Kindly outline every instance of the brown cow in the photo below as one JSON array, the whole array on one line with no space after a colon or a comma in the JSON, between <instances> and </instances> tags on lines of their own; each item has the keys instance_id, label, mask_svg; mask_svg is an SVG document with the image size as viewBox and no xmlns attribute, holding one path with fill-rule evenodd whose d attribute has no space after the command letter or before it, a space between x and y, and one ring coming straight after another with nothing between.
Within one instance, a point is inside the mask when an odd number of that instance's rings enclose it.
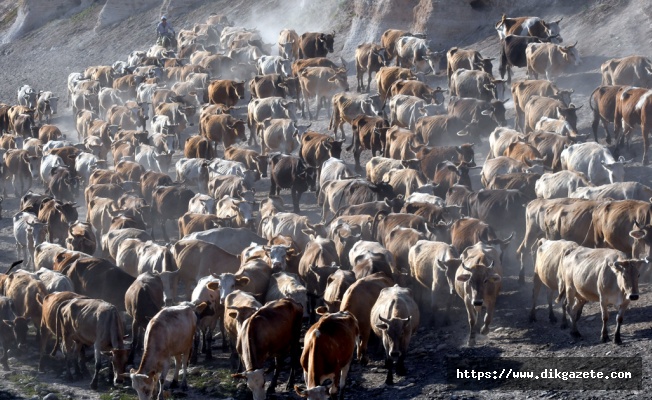
<instances>
[{"instance_id":1,"label":"brown cow","mask_svg":"<svg viewBox=\"0 0 652 400\"><path fill-rule=\"evenodd\" d=\"M567 107L570 103L570 96L574 90L563 90L558 88L554 83L544 80L523 80L525 81L514 82L511 87L511 91L513 99L516 114L515 117L515 129L524 130L524 110L526 105L532 96L542 96L552 98L559 100Z\"/></svg>"},{"instance_id":2,"label":"brown cow","mask_svg":"<svg viewBox=\"0 0 652 400\"><path fill-rule=\"evenodd\" d=\"M380 98L384 103L389 96L390 90L393 83L401 79L416 79L411 70L407 68L395 67L383 67L376 73L376 80Z\"/></svg>"},{"instance_id":3,"label":"brown cow","mask_svg":"<svg viewBox=\"0 0 652 400\"><path fill-rule=\"evenodd\" d=\"M245 81L240 82L231 80L215 80L210 82L208 88L209 104L224 104L225 106L232 107L236 105L239 99L244 99L245 89Z\"/></svg>"},{"instance_id":4,"label":"brown cow","mask_svg":"<svg viewBox=\"0 0 652 400\"><path fill-rule=\"evenodd\" d=\"M347 72L346 68L335 69L328 67L307 67L302 69L299 75L299 81L301 88L302 96L305 100L301 103L302 113L302 117L305 118L304 111L307 107L309 119L313 119L310 109L309 101L314 96L317 103L317 108L314 120L318 119L319 112L322 104L322 99L327 99L339 92L349 90L346 74ZM329 115L331 114L331 107L330 103L326 102Z\"/></svg>"},{"instance_id":5,"label":"brown cow","mask_svg":"<svg viewBox=\"0 0 652 400\"><path fill-rule=\"evenodd\" d=\"M363 76L366 71L368 73L367 86L367 91L371 90L370 89L371 76L373 72L378 72L380 68L388 65L389 61L386 49L374 43L364 43L357 46L355 56L357 83L357 91L361 92L365 91Z\"/></svg>"},{"instance_id":6,"label":"brown cow","mask_svg":"<svg viewBox=\"0 0 652 400\"><path fill-rule=\"evenodd\" d=\"M209 160L213 158L213 149L209 139L200 135L193 135L186 140L184 148L184 157L189 158L203 158Z\"/></svg>"},{"instance_id":7,"label":"brown cow","mask_svg":"<svg viewBox=\"0 0 652 400\"><path fill-rule=\"evenodd\" d=\"M41 335L39 365L39 372L45 372L45 366L46 356L45 349L51 335L56 335L57 327L57 311L62 304L75 298L84 298L86 297L73 292L67 291L62 292L56 292L48 295L41 301L42 311L41 327L40 331Z\"/></svg>"},{"instance_id":8,"label":"brown cow","mask_svg":"<svg viewBox=\"0 0 652 400\"><path fill-rule=\"evenodd\" d=\"M195 194L192 190L173 186L164 186L155 188L152 194L152 204L151 208L152 216L152 221L159 221L164 239L169 242L169 237L167 233L165 225L167 220L172 219L177 219L187 212L189 202Z\"/></svg>"},{"instance_id":9,"label":"brown cow","mask_svg":"<svg viewBox=\"0 0 652 400\"><path fill-rule=\"evenodd\" d=\"M90 386L92 390L97 390L101 365L101 352L110 352L114 376L114 386L122 382L129 350L123 349L124 324L118 310L114 305L98 299L92 299L74 298L60 305L56 313L56 343L52 355L56 353L57 346L61 343L62 350L66 358L66 375L71 378L69 367L73 360L77 360L80 351L83 345L89 346L93 344L95 356L95 371ZM71 354L77 356L71 358Z\"/></svg>"},{"instance_id":10,"label":"brown cow","mask_svg":"<svg viewBox=\"0 0 652 400\"><path fill-rule=\"evenodd\" d=\"M483 58L479 52L475 50L461 49L457 47L453 47L446 53L447 57L447 66L448 86L451 87L451 76L457 69L462 68L469 70L481 70L490 74L492 73L493 66L491 62L495 58Z\"/></svg>"},{"instance_id":11,"label":"brown cow","mask_svg":"<svg viewBox=\"0 0 652 400\"><path fill-rule=\"evenodd\" d=\"M30 274L25 274L13 273L15 274L4 275L2 281L0 281L0 292L13 301L15 315L19 317L24 317L32 322L36 330L36 337L37 343L40 343L42 308L42 302L48 293L44 284L38 279ZM26 338L27 330L25 330L24 336L17 338L19 347L22 348L26 343ZM18 264L14 263L12 267Z\"/></svg>"},{"instance_id":12,"label":"brown cow","mask_svg":"<svg viewBox=\"0 0 652 400\"><path fill-rule=\"evenodd\" d=\"M617 99L617 95L622 89L624 92L624 86L616 85L604 85L602 86L598 86L592 93L589 100L589 105L593 113L592 129L595 141L598 142L597 133L599 122L601 121L606 133L606 140L609 145L611 142L611 135L608 128L608 124L614 122L614 118Z\"/></svg>"},{"instance_id":13,"label":"brown cow","mask_svg":"<svg viewBox=\"0 0 652 400\"><path fill-rule=\"evenodd\" d=\"M265 155L261 155L257 152L249 149L239 148L232 146L225 146L224 158L227 160L237 161L242 163L250 170L257 170L262 178L268 177L267 176L268 157Z\"/></svg>"},{"instance_id":14,"label":"brown cow","mask_svg":"<svg viewBox=\"0 0 652 400\"><path fill-rule=\"evenodd\" d=\"M326 57L328 53L332 54L335 34L335 30L332 33L306 32L300 36L299 53L299 58L304 59L316 57Z\"/></svg>"},{"instance_id":15,"label":"brown cow","mask_svg":"<svg viewBox=\"0 0 652 400\"><path fill-rule=\"evenodd\" d=\"M213 151L217 151L217 143L222 142L225 148L233 145L238 140L243 142L247 139L245 132L245 121L235 118L228 114L222 114L218 115L210 115L200 121L200 134L213 142Z\"/></svg>"},{"instance_id":16,"label":"brown cow","mask_svg":"<svg viewBox=\"0 0 652 400\"><path fill-rule=\"evenodd\" d=\"M577 43L567 46L563 46L551 43L529 43L526 49L527 66L528 76L537 80L539 74L545 74L547 80L551 80L567 70L571 65L576 66L581 65L581 59L578 51L575 47Z\"/></svg>"},{"instance_id":17,"label":"brown cow","mask_svg":"<svg viewBox=\"0 0 652 400\"><path fill-rule=\"evenodd\" d=\"M267 392L272 394L275 390L283 359L289 352L291 371L286 390L292 387L298 365L300 347L299 343L303 310L301 305L290 299L282 299L267 304L259 309L248 319L244 322L238 336L237 349L243 364L244 372L231 375L235 378L245 379L248 387L253 393L255 399L266 399L265 391L264 364L267 358L275 356L275 372Z\"/></svg>"},{"instance_id":18,"label":"brown cow","mask_svg":"<svg viewBox=\"0 0 652 400\"><path fill-rule=\"evenodd\" d=\"M3 155L4 175L1 179L8 180L11 178L14 189L15 197L22 197L30 188L32 183L32 179L37 179L38 177L40 162L40 158L35 156L30 156L27 150L17 149L10 149ZM6 183L3 181L3 194L6 198Z\"/></svg>"},{"instance_id":19,"label":"brown cow","mask_svg":"<svg viewBox=\"0 0 652 400\"><path fill-rule=\"evenodd\" d=\"M304 349L301 358L301 362L306 380L306 387L295 386L295 391L299 396L310 399L335 397L339 393L339 398L344 399L344 388L352 359L355 345L360 331L357 320L354 316L347 312L328 313L323 308L319 310L321 319L306 332ZM333 380L327 378L332 376Z\"/></svg>"},{"instance_id":20,"label":"brown cow","mask_svg":"<svg viewBox=\"0 0 652 400\"><path fill-rule=\"evenodd\" d=\"M164 304L164 296L163 283L158 274L154 274L150 272L145 272L137 277L133 284L129 287L125 295L125 308L128 315L132 317L132 343L127 364L133 364L134 355L137 349L141 344L139 338L141 330L146 329L148 321L151 319L160 311Z\"/></svg>"},{"instance_id":21,"label":"brown cow","mask_svg":"<svg viewBox=\"0 0 652 400\"><path fill-rule=\"evenodd\" d=\"M232 369L236 370L239 366L240 362L237 351L237 340L241 329L245 321L259 309L263 306L251 294L236 289L235 291L226 296L224 304L225 311L224 320L224 326L229 342L231 349L231 354L230 358Z\"/></svg>"},{"instance_id":22,"label":"brown cow","mask_svg":"<svg viewBox=\"0 0 652 400\"><path fill-rule=\"evenodd\" d=\"M636 126L640 124L643 140L643 158L642 162L644 165L648 163L648 157L649 135L651 127L650 119L652 115L652 101L650 97L652 94L652 90L634 87L624 87L618 90L614 118L614 136L621 145L626 139L628 146L631 139L630 134ZM621 128L624 136L620 137Z\"/></svg>"},{"instance_id":23,"label":"brown cow","mask_svg":"<svg viewBox=\"0 0 652 400\"><path fill-rule=\"evenodd\" d=\"M384 139L384 134L388 128L388 123L384 118L377 116L360 115L351 122L353 132L351 145L346 148L347 152L353 150L356 172L360 172L362 168L360 164L360 155L363 150L371 150L373 158L378 153L382 154L385 146Z\"/></svg>"},{"instance_id":24,"label":"brown cow","mask_svg":"<svg viewBox=\"0 0 652 400\"><path fill-rule=\"evenodd\" d=\"M357 352L358 361L363 365L367 364L369 360L367 354L367 347L371 330L371 310L379 296L382 289L393 286L394 283L392 279L383 273L376 273L365 277L357 281L350 286L345 293L341 305L341 311L347 311L353 315L358 321L360 333L360 341Z\"/></svg>"},{"instance_id":25,"label":"brown cow","mask_svg":"<svg viewBox=\"0 0 652 400\"><path fill-rule=\"evenodd\" d=\"M94 254L97 247L97 240L92 225L88 222L82 222L77 220L69 224L68 236L66 239L66 245L69 250L80 251L89 254Z\"/></svg>"}]
</instances>

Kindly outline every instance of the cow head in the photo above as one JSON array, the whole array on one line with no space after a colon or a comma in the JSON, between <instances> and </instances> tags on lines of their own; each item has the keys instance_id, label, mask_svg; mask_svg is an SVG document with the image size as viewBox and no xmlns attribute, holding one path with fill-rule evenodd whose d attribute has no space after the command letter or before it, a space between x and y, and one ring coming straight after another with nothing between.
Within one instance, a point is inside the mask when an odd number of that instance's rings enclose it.
<instances>
[{"instance_id":1,"label":"cow head","mask_svg":"<svg viewBox=\"0 0 652 400\"><path fill-rule=\"evenodd\" d=\"M479 307L483 306L485 292L489 291L489 285L493 285L498 284L501 280L501 276L493 270L494 263L492 262L488 267L482 264L478 264L468 267L462 262L461 265L462 269L458 269L456 276L456 281L464 282L464 286L470 288L470 294L466 291L470 301L474 307Z\"/></svg>"},{"instance_id":2,"label":"cow head","mask_svg":"<svg viewBox=\"0 0 652 400\"><path fill-rule=\"evenodd\" d=\"M292 58L293 54L293 48L294 40L283 43L279 42L278 44L279 48L279 54L283 57L288 59Z\"/></svg>"},{"instance_id":3,"label":"cow head","mask_svg":"<svg viewBox=\"0 0 652 400\"><path fill-rule=\"evenodd\" d=\"M130 350L126 349L112 349L110 352L111 363L113 367L114 379L113 381L116 386L123 383L125 374L126 366L128 361Z\"/></svg>"},{"instance_id":4,"label":"cow head","mask_svg":"<svg viewBox=\"0 0 652 400\"><path fill-rule=\"evenodd\" d=\"M297 120L296 115L296 109L297 105L296 101L281 100L280 105L284 112L285 117L291 119L295 122Z\"/></svg>"},{"instance_id":5,"label":"cow head","mask_svg":"<svg viewBox=\"0 0 652 400\"><path fill-rule=\"evenodd\" d=\"M542 21L545 28L545 32L547 36L552 37L551 42L558 44L564 42L560 35L560 29L559 24L563 18L549 22L544 22Z\"/></svg>"},{"instance_id":6,"label":"cow head","mask_svg":"<svg viewBox=\"0 0 652 400\"><path fill-rule=\"evenodd\" d=\"M335 33L334 31L330 34L321 33L317 38L318 44L318 48L322 48L327 49L328 53L332 53L334 51L333 49Z\"/></svg>"},{"instance_id":7,"label":"cow head","mask_svg":"<svg viewBox=\"0 0 652 400\"><path fill-rule=\"evenodd\" d=\"M577 66L581 65L582 61L579 52L576 47L577 41L575 44L567 46L558 46L559 50L561 53L563 58L567 63L572 65Z\"/></svg>"},{"instance_id":8,"label":"cow head","mask_svg":"<svg viewBox=\"0 0 652 400\"><path fill-rule=\"evenodd\" d=\"M285 271L287 268L287 262L288 258L294 255L294 251L291 246L283 245L272 245L269 249L269 256L271 263L272 270L275 272Z\"/></svg>"},{"instance_id":9,"label":"cow head","mask_svg":"<svg viewBox=\"0 0 652 400\"><path fill-rule=\"evenodd\" d=\"M386 317L379 315L378 317L380 321L375 327L381 330L382 341L388 355L393 361L398 361L402 354L401 349L406 335L409 337L412 333L410 328L411 326L411 315L406 318L392 317L390 310L394 309L395 300L392 300L388 308L388 312Z\"/></svg>"},{"instance_id":10,"label":"cow head","mask_svg":"<svg viewBox=\"0 0 652 400\"><path fill-rule=\"evenodd\" d=\"M220 304L224 304L225 297L234 291L234 290L241 289L248 285L250 281L248 277L240 275L236 275L231 273L224 273L220 275L212 274L212 275L216 280L207 284L207 288L211 290L217 291L219 288L220 298Z\"/></svg>"},{"instance_id":11,"label":"cow head","mask_svg":"<svg viewBox=\"0 0 652 400\"><path fill-rule=\"evenodd\" d=\"M624 298L624 299L634 301L639 299L638 283L640 270L643 265L647 263L647 258L644 260L621 260L613 262L609 262L608 266L613 272L616 275L618 286Z\"/></svg>"},{"instance_id":12,"label":"cow head","mask_svg":"<svg viewBox=\"0 0 652 400\"><path fill-rule=\"evenodd\" d=\"M449 287L449 294L454 296L455 292L455 276L457 271L462 264L462 260L458 258L449 258L448 260L444 261L437 259L437 269L444 273Z\"/></svg>"},{"instance_id":13,"label":"cow head","mask_svg":"<svg viewBox=\"0 0 652 400\"><path fill-rule=\"evenodd\" d=\"M350 91L349 87L346 72L348 72L344 69L339 69L336 74L327 79L329 80L328 81L332 83L336 83L341 89L345 91Z\"/></svg>"},{"instance_id":14,"label":"cow head","mask_svg":"<svg viewBox=\"0 0 652 400\"><path fill-rule=\"evenodd\" d=\"M325 379L322 383L315 387L308 389L303 385L294 385L295 391L300 397L305 398L311 400L327 400L332 398L330 392L334 390L333 395L337 393L338 388L333 385L333 381L330 379Z\"/></svg>"},{"instance_id":15,"label":"cow head","mask_svg":"<svg viewBox=\"0 0 652 400\"><path fill-rule=\"evenodd\" d=\"M393 188L389 182L382 181L375 185L371 184L368 185L371 190L376 193L378 201L382 200L386 198L393 199L397 197L397 195Z\"/></svg>"},{"instance_id":16,"label":"cow head","mask_svg":"<svg viewBox=\"0 0 652 400\"><path fill-rule=\"evenodd\" d=\"M266 399L265 384L264 368L251 371L247 371L240 373L232 374L233 378L245 379L247 386L252 392L254 400L261 400Z\"/></svg>"},{"instance_id":17,"label":"cow head","mask_svg":"<svg viewBox=\"0 0 652 400\"><path fill-rule=\"evenodd\" d=\"M245 131L246 122L240 119L236 119L238 120L234 120L232 124L227 125L227 128L232 131L234 135L234 139L237 141L241 141L243 142L247 140L247 139Z\"/></svg>"},{"instance_id":18,"label":"cow head","mask_svg":"<svg viewBox=\"0 0 652 400\"><path fill-rule=\"evenodd\" d=\"M375 63L376 63L381 66L388 66L390 61L388 58L387 50L384 48L376 46L371 51L371 56L376 58L375 59Z\"/></svg>"},{"instance_id":19,"label":"cow head","mask_svg":"<svg viewBox=\"0 0 652 400\"><path fill-rule=\"evenodd\" d=\"M620 156L618 160L619 161L607 162L603 160L601 162L602 167L607 171L609 178L610 183L623 182L625 177L624 165L632 160L626 161L623 156Z\"/></svg>"},{"instance_id":20,"label":"cow head","mask_svg":"<svg viewBox=\"0 0 652 400\"><path fill-rule=\"evenodd\" d=\"M446 51L436 51L434 52L428 51L424 57L427 61L433 74L436 75L440 74L442 70L441 65L441 60L446 57Z\"/></svg>"},{"instance_id":21,"label":"cow head","mask_svg":"<svg viewBox=\"0 0 652 400\"><path fill-rule=\"evenodd\" d=\"M505 118L506 110L504 105L508 100L503 101L499 100L492 100L489 105L485 110L481 111L481 115L490 117L498 126L506 126L506 116Z\"/></svg>"},{"instance_id":22,"label":"cow head","mask_svg":"<svg viewBox=\"0 0 652 400\"><path fill-rule=\"evenodd\" d=\"M474 152L473 148L475 143L467 143L462 145L454 147L458 155L458 161L465 161L470 168L476 166L474 159Z\"/></svg>"},{"instance_id":23,"label":"cow head","mask_svg":"<svg viewBox=\"0 0 652 400\"><path fill-rule=\"evenodd\" d=\"M254 223L253 214L253 207L251 203L247 201L241 200L233 200L232 209L239 217L240 220L243 221L244 225L248 227L253 227Z\"/></svg>"},{"instance_id":24,"label":"cow head","mask_svg":"<svg viewBox=\"0 0 652 400\"><path fill-rule=\"evenodd\" d=\"M137 392L139 400L148 400L153 399L157 392L159 381L160 372L152 371L147 374L139 374L136 370L132 368L130 372L129 376L132 382L132 387Z\"/></svg>"},{"instance_id":25,"label":"cow head","mask_svg":"<svg viewBox=\"0 0 652 400\"><path fill-rule=\"evenodd\" d=\"M571 104L571 96L574 92L574 90L573 89L565 90L560 89L556 87L553 87L553 94L549 97L554 98L560 100L563 104L567 106Z\"/></svg>"}]
</instances>

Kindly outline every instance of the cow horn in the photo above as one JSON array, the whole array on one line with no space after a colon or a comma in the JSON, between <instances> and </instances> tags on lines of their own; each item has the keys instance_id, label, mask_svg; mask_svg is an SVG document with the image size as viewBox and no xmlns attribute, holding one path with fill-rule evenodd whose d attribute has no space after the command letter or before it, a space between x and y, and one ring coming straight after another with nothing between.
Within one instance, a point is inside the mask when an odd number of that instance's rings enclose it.
<instances>
[{"instance_id":1,"label":"cow horn","mask_svg":"<svg viewBox=\"0 0 652 400\"><path fill-rule=\"evenodd\" d=\"M492 260L490 264L487 268L489 269L493 269L494 265L494 261Z\"/></svg>"},{"instance_id":2,"label":"cow horn","mask_svg":"<svg viewBox=\"0 0 652 400\"><path fill-rule=\"evenodd\" d=\"M8 275L11 270L16 266L24 262L22 261L24 260L20 260L13 262L9 268L6 272L7 273L4 273Z\"/></svg>"},{"instance_id":3,"label":"cow horn","mask_svg":"<svg viewBox=\"0 0 652 400\"><path fill-rule=\"evenodd\" d=\"M390 320L389 320L385 318L380 315L378 317L380 321L386 324L390 324ZM389 312L388 313L389 315Z\"/></svg>"},{"instance_id":4,"label":"cow horn","mask_svg":"<svg viewBox=\"0 0 652 400\"><path fill-rule=\"evenodd\" d=\"M636 219L634 222L635 226L639 229L641 229L641 227L638 221Z\"/></svg>"},{"instance_id":5,"label":"cow horn","mask_svg":"<svg viewBox=\"0 0 652 400\"><path fill-rule=\"evenodd\" d=\"M501 241L504 244L508 244L512 239L515 234L515 232L512 232L510 236L507 238Z\"/></svg>"},{"instance_id":6,"label":"cow horn","mask_svg":"<svg viewBox=\"0 0 652 400\"><path fill-rule=\"evenodd\" d=\"M464 269L467 271L472 272L472 270L463 263L461 265L463 268Z\"/></svg>"}]
</instances>

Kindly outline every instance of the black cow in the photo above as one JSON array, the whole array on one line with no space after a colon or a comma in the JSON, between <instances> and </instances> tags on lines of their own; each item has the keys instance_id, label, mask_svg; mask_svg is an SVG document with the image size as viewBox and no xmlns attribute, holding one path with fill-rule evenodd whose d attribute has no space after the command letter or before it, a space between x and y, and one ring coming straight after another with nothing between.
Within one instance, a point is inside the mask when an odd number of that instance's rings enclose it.
<instances>
[{"instance_id":1,"label":"black cow","mask_svg":"<svg viewBox=\"0 0 652 400\"><path fill-rule=\"evenodd\" d=\"M335 32L330 34L313 32L306 32L301 35L299 49L299 59L302 59L318 57L326 57L328 53L332 53L333 51Z\"/></svg>"},{"instance_id":2,"label":"black cow","mask_svg":"<svg viewBox=\"0 0 652 400\"><path fill-rule=\"evenodd\" d=\"M496 100L486 101L473 98L451 98L447 108L448 114L455 116L468 123L477 120L482 128L483 132L489 132L496 127L506 125L506 119L505 115L506 111L504 104L507 100Z\"/></svg>"},{"instance_id":3,"label":"black cow","mask_svg":"<svg viewBox=\"0 0 652 400\"><path fill-rule=\"evenodd\" d=\"M300 157L277 154L270 159L271 167L271 179L270 196L275 195L279 195L281 189L291 189L294 210L295 214L300 212L299 203L303 193L309 190L315 191L316 179L316 168L308 166Z\"/></svg>"},{"instance_id":4,"label":"black cow","mask_svg":"<svg viewBox=\"0 0 652 400\"><path fill-rule=\"evenodd\" d=\"M421 170L426 177L434 177L436 170L438 164L445 161L450 161L456 164L465 161L471 167L475 166L474 156L473 143L467 143L459 146L446 146L424 147L419 150L416 155L421 164Z\"/></svg>"}]
</instances>

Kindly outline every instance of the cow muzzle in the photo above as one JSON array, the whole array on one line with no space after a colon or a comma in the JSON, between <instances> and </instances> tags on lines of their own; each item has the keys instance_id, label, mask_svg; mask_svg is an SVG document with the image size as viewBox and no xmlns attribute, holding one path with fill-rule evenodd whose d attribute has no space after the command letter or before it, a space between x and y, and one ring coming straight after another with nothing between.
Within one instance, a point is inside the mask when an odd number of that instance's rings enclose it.
<instances>
[{"instance_id":1,"label":"cow muzzle","mask_svg":"<svg viewBox=\"0 0 652 400\"><path fill-rule=\"evenodd\" d=\"M639 298L639 294L630 294L628 297L629 300L634 301L638 300Z\"/></svg>"},{"instance_id":2,"label":"cow muzzle","mask_svg":"<svg viewBox=\"0 0 652 400\"><path fill-rule=\"evenodd\" d=\"M401 352L397 351L394 351L390 352L390 357L395 360L396 360L401 356Z\"/></svg>"},{"instance_id":3,"label":"cow muzzle","mask_svg":"<svg viewBox=\"0 0 652 400\"><path fill-rule=\"evenodd\" d=\"M479 307L483 305L483 300L474 300L473 303L474 306Z\"/></svg>"}]
</instances>

